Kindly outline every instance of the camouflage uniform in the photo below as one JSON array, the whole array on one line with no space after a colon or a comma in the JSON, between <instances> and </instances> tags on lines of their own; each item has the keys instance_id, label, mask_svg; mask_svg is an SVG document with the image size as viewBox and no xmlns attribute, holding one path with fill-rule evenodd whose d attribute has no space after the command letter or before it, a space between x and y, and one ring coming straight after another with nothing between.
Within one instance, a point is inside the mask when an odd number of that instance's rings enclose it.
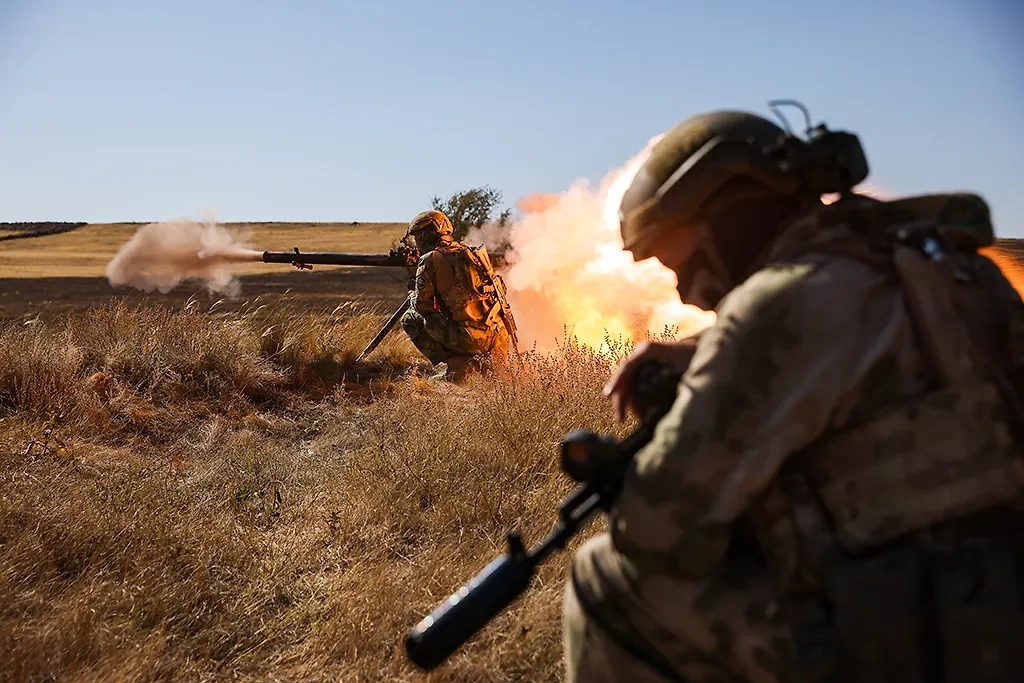
<instances>
[{"instance_id":1,"label":"camouflage uniform","mask_svg":"<svg viewBox=\"0 0 1024 683\"><path fill-rule=\"evenodd\" d=\"M507 362L510 346L514 346L499 297L504 297L503 282L495 273L485 250L447 239L440 242L435 248L421 256L414 279L415 287L410 294L412 304L401 320L402 326L415 346L434 364L447 363L449 378L460 379L471 369L479 369L488 364ZM496 293L493 282L503 289Z\"/></svg>"},{"instance_id":2,"label":"camouflage uniform","mask_svg":"<svg viewBox=\"0 0 1024 683\"><path fill-rule=\"evenodd\" d=\"M1021 506L1024 501L1024 461L1020 444L1019 369L1024 359L1024 304L992 263L968 249L936 264L917 249L889 240L891 227L960 226L980 234L990 231L987 206L976 195L913 197L893 203L855 197L797 220L774 242L763 267L722 298L715 325L703 333L670 413L658 424L654 439L640 453L610 513L610 531L587 542L575 557L565 596L564 626L568 681L712 682L1024 680L1020 643ZM941 661L907 654L928 639L954 653ZM963 556L965 538L975 545Z\"/></svg>"}]
</instances>

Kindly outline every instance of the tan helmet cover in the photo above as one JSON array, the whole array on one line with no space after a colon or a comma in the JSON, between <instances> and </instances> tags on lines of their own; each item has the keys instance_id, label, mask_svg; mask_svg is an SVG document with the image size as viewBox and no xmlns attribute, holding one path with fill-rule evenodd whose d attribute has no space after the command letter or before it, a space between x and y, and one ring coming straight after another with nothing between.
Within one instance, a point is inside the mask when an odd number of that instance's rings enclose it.
<instances>
[{"instance_id":1,"label":"tan helmet cover","mask_svg":"<svg viewBox=\"0 0 1024 683\"><path fill-rule=\"evenodd\" d=\"M632 252L635 260L643 260L651 256L649 248L659 236L669 230L696 229L699 218L712 216L726 206L738 202L796 192L800 186L798 178L787 174L764 156L764 149L777 143L786 134L781 128L768 120L750 113L734 111L719 111L692 116L674 126L652 149L650 156L638 172L620 203L620 227L624 248Z\"/></svg>"},{"instance_id":2,"label":"tan helmet cover","mask_svg":"<svg viewBox=\"0 0 1024 683\"><path fill-rule=\"evenodd\" d=\"M453 234L453 226L447 215L440 211L434 210L428 210L418 214L410 221L407 236L411 235L425 229L429 229L440 235L449 235Z\"/></svg>"}]
</instances>

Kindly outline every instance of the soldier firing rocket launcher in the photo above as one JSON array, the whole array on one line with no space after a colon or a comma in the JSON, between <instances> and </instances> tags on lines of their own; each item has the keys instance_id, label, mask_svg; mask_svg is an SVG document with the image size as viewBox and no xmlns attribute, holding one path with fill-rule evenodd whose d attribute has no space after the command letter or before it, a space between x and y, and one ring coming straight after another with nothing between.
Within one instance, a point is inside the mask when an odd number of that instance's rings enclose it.
<instances>
[{"instance_id":1,"label":"soldier firing rocket launcher","mask_svg":"<svg viewBox=\"0 0 1024 683\"><path fill-rule=\"evenodd\" d=\"M403 241L401 245L392 249L386 254L361 254L334 252L301 252L297 246L290 252L279 252L263 251L262 256L263 263L275 263L290 264L300 270L312 270L314 265L387 267L405 267L409 275L408 286L409 290L414 289L414 278L420 254L416 248L410 246ZM356 359L361 361L379 345L410 306L410 301L407 297L395 312ZM504 252L497 252L489 256L496 266L504 263Z\"/></svg>"}]
</instances>

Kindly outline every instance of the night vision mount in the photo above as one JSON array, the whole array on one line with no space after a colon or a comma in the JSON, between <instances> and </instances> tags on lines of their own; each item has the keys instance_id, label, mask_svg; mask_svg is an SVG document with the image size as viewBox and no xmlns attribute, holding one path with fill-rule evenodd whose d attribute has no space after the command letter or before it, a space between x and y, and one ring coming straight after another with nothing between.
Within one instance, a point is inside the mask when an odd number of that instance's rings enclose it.
<instances>
[{"instance_id":1,"label":"night vision mount","mask_svg":"<svg viewBox=\"0 0 1024 683\"><path fill-rule=\"evenodd\" d=\"M806 106L796 100L773 100L768 103L768 107L780 121L786 132L776 144L765 149L765 155L774 162L785 175L793 174L799 177L805 186L820 195L829 194L850 195L854 187L866 179L869 174L869 167L863 147L855 134L844 131L829 130L824 123L812 126L810 114ZM806 125L805 137L798 136L778 108L788 105L800 109L804 116Z\"/></svg>"}]
</instances>

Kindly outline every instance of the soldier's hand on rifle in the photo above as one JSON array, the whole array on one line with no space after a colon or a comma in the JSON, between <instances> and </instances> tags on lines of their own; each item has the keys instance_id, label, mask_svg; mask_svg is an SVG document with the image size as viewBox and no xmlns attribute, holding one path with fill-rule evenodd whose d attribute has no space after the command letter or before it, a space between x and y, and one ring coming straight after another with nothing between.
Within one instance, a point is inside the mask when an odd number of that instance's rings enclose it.
<instances>
[{"instance_id":1,"label":"soldier's hand on rifle","mask_svg":"<svg viewBox=\"0 0 1024 683\"><path fill-rule=\"evenodd\" d=\"M646 362L654 362L668 366L680 375L688 368L696 349L698 337L694 336L675 342L643 342L637 345L632 354L620 364L604 388L603 395L611 399L615 419L620 422L624 421L628 410L640 415L633 392L636 370Z\"/></svg>"}]
</instances>

